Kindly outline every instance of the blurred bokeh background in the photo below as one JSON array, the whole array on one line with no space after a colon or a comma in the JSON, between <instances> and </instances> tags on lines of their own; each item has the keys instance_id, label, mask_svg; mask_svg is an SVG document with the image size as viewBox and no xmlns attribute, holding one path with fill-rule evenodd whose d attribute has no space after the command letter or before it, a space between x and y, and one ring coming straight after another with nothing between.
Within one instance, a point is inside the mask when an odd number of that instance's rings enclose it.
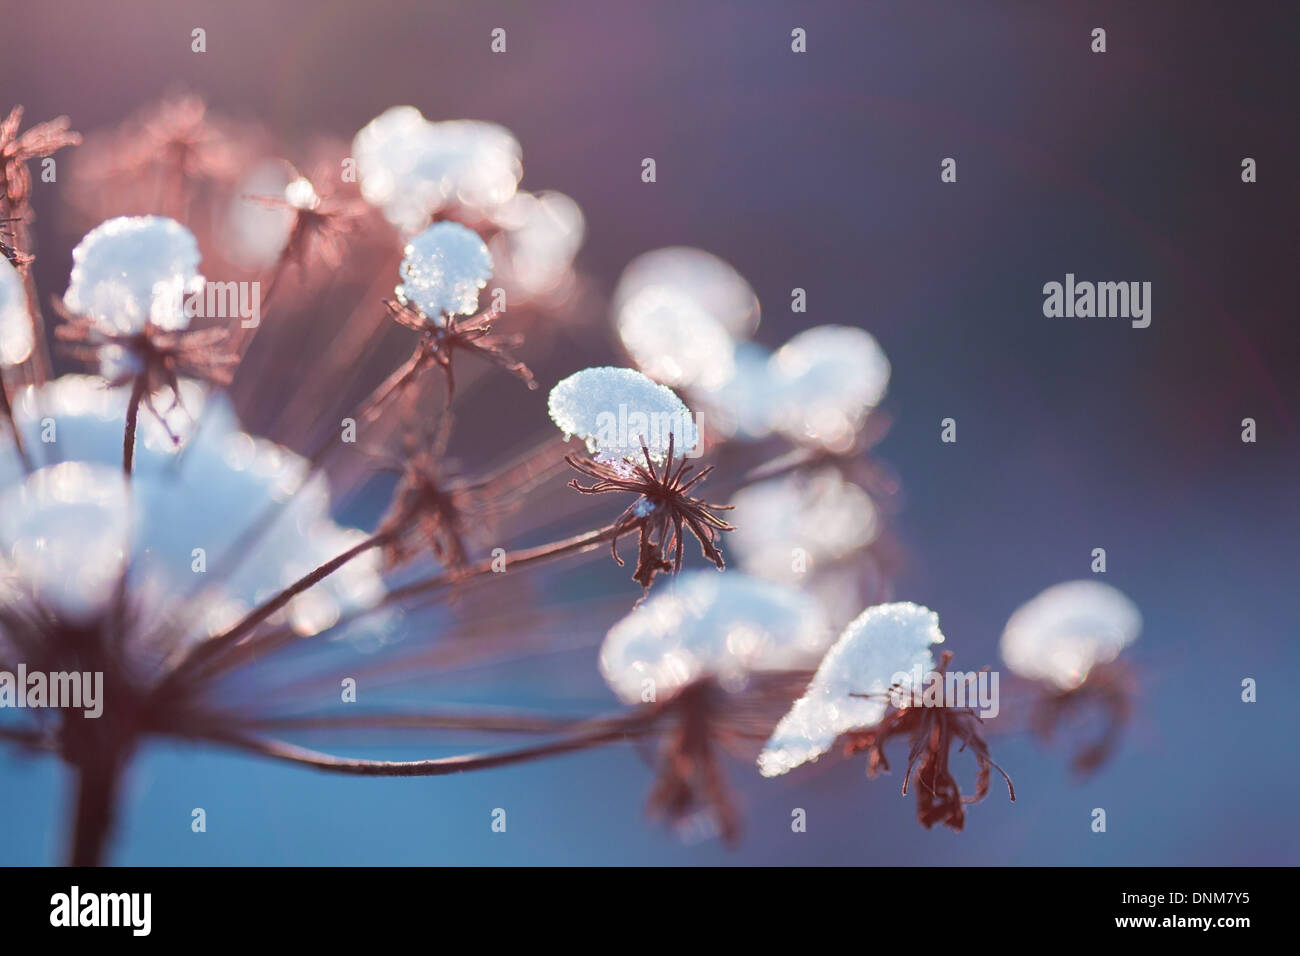
<instances>
[{"instance_id":1,"label":"blurred bokeh background","mask_svg":"<svg viewBox=\"0 0 1300 956\"><path fill-rule=\"evenodd\" d=\"M749 830L740 849L683 841L641 817L650 774L638 755L619 747L515 769L432 780L348 780L205 751L152 746L135 765L114 861L133 864L1005 864L1272 864L1300 862L1298 587L1300 366L1296 42L1300 12L1285 3L803 3L407 2L21 3L0 1L0 107L23 103L32 122L65 113L83 133L110 126L171 90L201 93L216 112L257 121L290 144L320 131L345 139L388 106L411 103L430 118L484 118L510 127L524 146L525 186L558 188L580 202L588 221L581 268L607 292L630 258L663 245L698 245L731 263L752 282L765 308L757 340L774 347L808 324L860 324L877 337L894 365L886 407L895 424L876 452L903 479L903 507L893 526L907 553L894 593L933 607L965 666L996 663L996 640L1010 611L1049 584L1087 575L1091 549L1107 548L1110 581L1138 602L1147 626L1132 656L1143 678L1137 719L1117 759L1084 785L1072 780L1062 756L1019 736L997 736L993 751L1020 791L1014 806L995 788L960 833L922 831L896 775L867 782L861 760L829 762L772 782L733 762ZM59 858L65 797L60 766L0 755L0 864L35 864ZM595 710L612 706L592 650L610 618L592 614L586 649L467 677L462 698L523 705L553 698ZM1043 318L1041 286L1070 272L1082 279L1151 281L1154 321L1141 331L1120 320ZM56 195L37 184L38 283L45 295L63 290L77 233L61 220ZM537 360L544 387L609 349L599 339ZM541 398L505 392L492 400L531 426L546 420ZM489 53L491 28L507 29L508 54ZM492 808L509 808L509 832L490 832ZM942 158L958 159L958 183L939 183ZM958 443L939 443L941 418L957 419ZM208 833L190 833L190 808L207 809ZM808 314L788 311L794 286L808 290ZM808 810L808 833L790 832L791 807ZM658 183L639 181L643 156L656 157ZM1256 158L1260 181L1242 184L1240 161ZM1107 809L1108 833L1089 831L1093 807ZM1090 53L1092 28L1107 29L1108 52ZM1258 421L1258 443L1240 442L1242 418ZM808 53L790 52L794 26L807 29ZM1258 681L1258 703L1239 701L1244 677ZM207 53L190 52L190 30L207 30Z\"/></svg>"}]
</instances>

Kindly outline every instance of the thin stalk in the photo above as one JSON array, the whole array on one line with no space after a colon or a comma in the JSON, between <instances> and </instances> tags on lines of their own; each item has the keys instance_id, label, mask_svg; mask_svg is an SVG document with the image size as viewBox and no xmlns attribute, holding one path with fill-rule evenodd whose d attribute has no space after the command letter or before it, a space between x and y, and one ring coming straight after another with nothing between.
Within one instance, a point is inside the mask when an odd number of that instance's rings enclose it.
<instances>
[{"instance_id":1,"label":"thin stalk","mask_svg":"<svg viewBox=\"0 0 1300 956\"><path fill-rule=\"evenodd\" d=\"M212 733L204 738L212 742L284 762L326 771L351 775L411 777L440 776L519 764L623 740L638 738L653 730L654 713L634 712L628 716L610 721L601 721L593 728L558 740L517 749L487 754L470 754L418 761L384 761L342 757L293 745L280 740L257 738L231 732Z\"/></svg>"},{"instance_id":2,"label":"thin stalk","mask_svg":"<svg viewBox=\"0 0 1300 956\"><path fill-rule=\"evenodd\" d=\"M127 408L123 444L123 471L128 480L132 475L139 411L147 390L148 381L146 375L137 375L134 381Z\"/></svg>"},{"instance_id":3,"label":"thin stalk","mask_svg":"<svg viewBox=\"0 0 1300 956\"><path fill-rule=\"evenodd\" d=\"M287 496L264 506L255 519L222 554L212 572L201 586L189 589L174 603L159 624L167 625L174 618L173 608L191 603L204 593L218 588L234 569L234 563L251 552L280 515L319 472L329 454L336 446L341 436L338 429L334 429L312 454L302 479ZM386 395L406 378L413 374L412 364L420 358L420 349L372 393L354 417L361 417L379 401L386 401ZM196 433L191 436L191 442L197 437Z\"/></svg>"},{"instance_id":4,"label":"thin stalk","mask_svg":"<svg viewBox=\"0 0 1300 956\"><path fill-rule=\"evenodd\" d=\"M449 585L492 574L503 559L505 568L526 567L595 548L614 537L615 528L611 526L549 543L515 551L497 558L488 558L457 571L447 571L390 591L378 604L344 615L333 627L341 627L407 598L436 591ZM201 676L205 678L236 669L297 639L291 629L286 627L246 641L236 646L222 635L197 646L169 677L165 685L173 684L184 676ZM230 650L223 660L216 654ZM219 649L212 645L215 641L223 641Z\"/></svg>"},{"instance_id":5,"label":"thin stalk","mask_svg":"<svg viewBox=\"0 0 1300 956\"><path fill-rule=\"evenodd\" d=\"M72 835L68 851L68 863L73 866L99 866L103 864L106 850L116 817L122 772L124 764L114 751L99 751L75 767L76 779L76 792L73 812Z\"/></svg>"},{"instance_id":6,"label":"thin stalk","mask_svg":"<svg viewBox=\"0 0 1300 956\"><path fill-rule=\"evenodd\" d=\"M284 607L295 597L314 586L359 556L376 548L382 547L394 538L397 531L386 531L371 536L319 566L252 610L226 631L197 646L180 664L173 676L198 665L238 643L258 626Z\"/></svg>"},{"instance_id":7,"label":"thin stalk","mask_svg":"<svg viewBox=\"0 0 1300 956\"><path fill-rule=\"evenodd\" d=\"M424 712L420 713L380 713L248 718L240 721L238 725L255 730L297 730L400 729L463 731L515 734L556 734L570 731L587 723L590 719L505 712L491 713Z\"/></svg>"}]
</instances>

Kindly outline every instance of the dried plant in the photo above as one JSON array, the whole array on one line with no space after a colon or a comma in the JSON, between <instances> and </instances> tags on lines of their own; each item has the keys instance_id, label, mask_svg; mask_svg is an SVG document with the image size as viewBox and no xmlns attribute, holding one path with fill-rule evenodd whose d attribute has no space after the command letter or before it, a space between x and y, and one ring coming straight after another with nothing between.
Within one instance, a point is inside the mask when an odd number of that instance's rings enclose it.
<instances>
[{"instance_id":1,"label":"dried plant","mask_svg":"<svg viewBox=\"0 0 1300 956\"><path fill-rule=\"evenodd\" d=\"M430 122L408 106L381 113L345 147L318 148L310 179L271 155L260 132L212 116L198 97L175 98L90 141L67 186L68 205L90 230L78 244L55 338L93 373L49 376L46 333L32 281L28 162L80 141L63 118L19 133L21 108L0 124L4 254L0 275L0 702L8 673L100 675L102 713L46 700L0 724L0 741L61 758L76 781L68 859L85 865L104 861L133 755L150 738L177 739L329 772L371 776L437 776L536 761L620 742L646 748L655 767L648 810L681 826L704 815L727 842L741 836L740 802L726 778L724 753L753 761L770 777L828 752L837 740L871 751L871 770L886 768L883 746L896 735L910 739L922 824L963 824L962 800L947 764L953 741L971 749L978 764L976 800L986 792L991 761L975 714L959 708L887 707L874 697L892 687L885 664L929 664L938 618L914 605L889 604L883 526L895 480L865 454L882 432L889 361L865 330L830 325L804 331L770 355L752 343L758 302L736 270L700 250L661 250L629 265L609 304L629 368L580 369L551 388L547 409L559 430L464 468L448 454L458 436L491 428L476 397L508 374L523 382L515 408L531 408L540 366L563 323L591 322L605 307L574 263L585 227L578 205L561 194L524 192L520 146L502 127L473 121ZM422 710L335 708L344 673L380 701L395 683L427 680L462 665L544 651L557 632L591 642L587 610L605 600L627 614L604 634L599 670L622 706L570 717L447 706ZM400 762L344 756L286 738L346 731L413 733L461 751L469 734L498 741L491 749ZM635 534L639 541L633 593L578 575L587 596L576 610L551 587L580 558ZM375 498L387 474L392 498L371 532L341 526L336 501ZM631 498L613 521L589 517L586 498L620 492ZM1043 721L1110 680L1103 672L1045 710ZM711 569L683 571L689 531ZM737 506L707 503L696 491L707 477ZM341 670L351 641L380 651ZM592 482L562 479L565 464ZM266 191L267 162L280 178Z\"/></svg>"},{"instance_id":2,"label":"dried plant","mask_svg":"<svg viewBox=\"0 0 1300 956\"><path fill-rule=\"evenodd\" d=\"M973 708L941 705L893 707L875 727L846 735L845 755L868 750L868 776L890 771L883 746L896 736L908 739L910 746L901 792L907 795L913 772L916 768L917 819L927 830L939 822L959 832L965 825L965 804L980 802L989 791L991 770L997 769L1006 782L1010 799L1015 802L1015 790L1010 778L992 758L982 733L980 718ZM949 767L950 751L954 745L971 753L977 764L974 794L964 798ZM935 673L943 676L953 655L945 651Z\"/></svg>"}]
</instances>

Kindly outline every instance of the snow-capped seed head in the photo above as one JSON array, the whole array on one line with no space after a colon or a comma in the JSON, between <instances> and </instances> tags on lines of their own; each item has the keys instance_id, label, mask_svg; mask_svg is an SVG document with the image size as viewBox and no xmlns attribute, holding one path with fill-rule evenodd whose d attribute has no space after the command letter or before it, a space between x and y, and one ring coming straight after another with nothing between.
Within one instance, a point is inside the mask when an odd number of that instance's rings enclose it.
<instances>
[{"instance_id":1,"label":"snow-capped seed head","mask_svg":"<svg viewBox=\"0 0 1300 956\"><path fill-rule=\"evenodd\" d=\"M626 458L643 460L643 443L655 463L666 459L671 444L678 458L697 447L699 439L697 427L687 407L672 390L631 369L612 367L596 367L577 372L556 384L549 394L548 407L551 418L567 439L575 435L584 440L590 453L599 460L612 461Z\"/></svg>"},{"instance_id":2,"label":"snow-capped seed head","mask_svg":"<svg viewBox=\"0 0 1300 956\"><path fill-rule=\"evenodd\" d=\"M669 247L648 252L631 261L621 275L613 296L613 315L619 316L625 303L648 289L671 289L687 299L716 322L734 339L746 339L757 329L760 317L759 303L750 285L733 267L709 252L689 247Z\"/></svg>"},{"instance_id":3,"label":"snow-capped seed head","mask_svg":"<svg viewBox=\"0 0 1300 956\"><path fill-rule=\"evenodd\" d=\"M847 326L818 326L796 335L772 356L771 375L776 396L773 406L773 427L795 439L810 439L832 450L844 451L850 448L866 415L884 397L890 377L890 363L874 338L863 329Z\"/></svg>"},{"instance_id":4,"label":"snow-capped seed head","mask_svg":"<svg viewBox=\"0 0 1300 956\"><path fill-rule=\"evenodd\" d=\"M670 386L698 386L705 389L718 387L734 375L734 342L727 329L689 295L674 287L652 284L622 300L615 315L615 322L620 339L635 363L649 377Z\"/></svg>"},{"instance_id":5,"label":"snow-capped seed head","mask_svg":"<svg viewBox=\"0 0 1300 956\"><path fill-rule=\"evenodd\" d=\"M1137 638L1143 624L1137 605L1116 588L1096 580L1077 580L1054 585L1021 606L1009 618L1000 643L1001 656L1011 670L1025 678L1047 681L1062 690L1072 689L1084 681L1094 666L1114 660L1121 650Z\"/></svg>"},{"instance_id":6,"label":"snow-capped seed head","mask_svg":"<svg viewBox=\"0 0 1300 956\"><path fill-rule=\"evenodd\" d=\"M218 392L207 395L199 382L180 380L180 406L162 408L165 422L141 416L130 493L133 504L132 597L148 592L157 596L144 609L151 613L194 588L193 549L202 547L210 564L229 554L249 528L279 502L283 509L258 536L256 545L243 551L218 593L185 607L190 628L182 638L191 641L217 634L271 595L357 543L365 533L339 526L331 516L328 486L323 474L308 479L309 464L294 452L243 432L228 400ZM98 377L65 375L38 388L19 389L14 402L15 419L29 447L39 447L43 419L56 419L60 452L78 460L69 464L104 478L72 485L90 494L121 486L121 431L130 388L106 388ZM371 606L384 596L379 553L359 557L289 603L286 622L299 634L313 634L331 625L346 611ZM44 512L27 518L5 496L24 488L24 470L8 433L0 433L0 524L20 521L35 534L47 528ZM88 551L102 556L97 528L108 522L84 516L71 529L75 546L90 537ZM108 558L95 557L94 580L116 578ZM186 453L180 461L169 431L183 438ZM7 536L0 539L0 553L13 544Z\"/></svg>"},{"instance_id":7,"label":"snow-capped seed head","mask_svg":"<svg viewBox=\"0 0 1300 956\"><path fill-rule=\"evenodd\" d=\"M742 688L749 672L809 668L832 636L816 604L805 595L733 572L683 572L665 589L657 592L611 628L600 651L600 670L607 683L626 703L644 702L649 688L660 701L701 677L713 677L730 690Z\"/></svg>"},{"instance_id":8,"label":"snow-capped seed head","mask_svg":"<svg viewBox=\"0 0 1300 956\"><path fill-rule=\"evenodd\" d=\"M848 481L832 467L811 474L774 478L751 485L734 494L732 502L745 519L731 536L732 548L742 568L760 578L794 584L807 576L791 569L791 554L797 548L807 556L811 571L820 561L833 561L871 543L879 532L878 515L869 495L860 486Z\"/></svg>"},{"instance_id":9,"label":"snow-capped seed head","mask_svg":"<svg viewBox=\"0 0 1300 956\"><path fill-rule=\"evenodd\" d=\"M318 207L320 203L320 198L310 180L305 177L299 176L286 185L283 191L285 201L293 208L299 210L312 210Z\"/></svg>"},{"instance_id":10,"label":"snow-capped seed head","mask_svg":"<svg viewBox=\"0 0 1300 956\"><path fill-rule=\"evenodd\" d=\"M415 233L428 221L430 216L454 202L486 213L513 198L522 174L521 151L512 133L495 124L469 120L430 122L413 106L391 107L358 132L352 147L364 199L381 209L388 220L404 232Z\"/></svg>"},{"instance_id":11,"label":"snow-capped seed head","mask_svg":"<svg viewBox=\"0 0 1300 956\"><path fill-rule=\"evenodd\" d=\"M28 311L26 294L21 277L13 266L7 259L0 256L0 367L21 364L31 355L34 344L31 322Z\"/></svg>"},{"instance_id":12,"label":"snow-capped seed head","mask_svg":"<svg viewBox=\"0 0 1300 956\"><path fill-rule=\"evenodd\" d=\"M444 178L448 185L448 195L460 204L476 210L489 211L510 200L515 194L522 175L521 147L511 132L500 125L483 121L462 119L436 122L432 124L431 142L433 151L426 165L444 170Z\"/></svg>"},{"instance_id":13,"label":"snow-capped seed head","mask_svg":"<svg viewBox=\"0 0 1300 956\"><path fill-rule=\"evenodd\" d=\"M504 231L498 240L504 248L512 281L526 296L539 296L552 292L569 278L573 260L584 238L585 219L579 206L573 199L559 192L547 191L536 194L520 191L493 216L493 221Z\"/></svg>"},{"instance_id":14,"label":"snow-capped seed head","mask_svg":"<svg viewBox=\"0 0 1300 956\"><path fill-rule=\"evenodd\" d=\"M447 221L434 224L410 240L405 248L405 256L400 267L404 282L396 287L396 294L402 302L412 304L429 320L439 322L443 316L461 314L470 315L477 311L480 291L491 277L493 265L490 253L477 233L458 223Z\"/></svg>"},{"instance_id":15,"label":"snow-capped seed head","mask_svg":"<svg viewBox=\"0 0 1300 956\"><path fill-rule=\"evenodd\" d=\"M888 693L896 681L904 691L913 681L901 675L926 674L934 669L931 646L945 641L934 612L912 603L891 603L869 608L850 624L827 653L805 693L779 723L757 761L764 777L781 775L826 753L842 733L879 724L891 703Z\"/></svg>"},{"instance_id":16,"label":"snow-capped seed head","mask_svg":"<svg viewBox=\"0 0 1300 956\"><path fill-rule=\"evenodd\" d=\"M6 489L0 497L0 565L7 564L24 590L42 605L76 622L100 613L111 600L126 561L132 525L131 500L119 469L82 462L65 462L35 471L19 484Z\"/></svg>"},{"instance_id":17,"label":"snow-capped seed head","mask_svg":"<svg viewBox=\"0 0 1300 956\"><path fill-rule=\"evenodd\" d=\"M295 174L293 167L285 160L271 159L257 163L243 178L229 207L228 220L229 238L228 251L232 260L247 268L264 268L274 265L288 244L294 223L294 210L266 200L287 199L289 187Z\"/></svg>"},{"instance_id":18,"label":"snow-capped seed head","mask_svg":"<svg viewBox=\"0 0 1300 956\"><path fill-rule=\"evenodd\" d=\"M104 333L121 335L142 332L147 322L166 331L185 329L190 320L185 311L185 296L202 288L203 276L197 272L201 255L192 232L173 219L157 216L111 218L86 234L73 251L73 266L64 302L70 311L93 320Z\"/></svg>"}]
</instances>

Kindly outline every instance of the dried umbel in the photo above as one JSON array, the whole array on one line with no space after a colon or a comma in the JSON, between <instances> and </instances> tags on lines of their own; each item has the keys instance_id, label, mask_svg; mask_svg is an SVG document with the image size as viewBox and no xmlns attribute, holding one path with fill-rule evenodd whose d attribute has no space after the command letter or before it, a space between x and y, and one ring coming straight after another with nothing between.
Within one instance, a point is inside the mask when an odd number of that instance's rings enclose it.
<instances>
[{"instance_id":1,"label":"dried umbel","mask_svg":"<svg viewBox=\"0 0 1300 956\"><path fill-rule=\"evenodd\" d=\"M282 210L289 215L289 224L282 248L277 257L264 297L263 304L269 299L290 265L294 266L300 278L306 276L314 261L329 269L338 268L342 262L348 237L367 210L363 203L342 197L337 190L324 185L324 172L312 179L301 175L287 183L280 196L247 196L249 200L274 210Z\"/></svg>"},{"instance_id":2,"label":"dried umbel","mask_svg":"<svg viewBox=\"0 0 1300 956\"><path fill-rule=\"evenodd\" d=\"M773 721L807 682L809 671L832 636L816 602L792 589L769 585L736 572L693 571L669 581L609 630L600 650L600 669L608 684L626 704L643 704L666 730L649 802L650 811L679 825L698 813L707 814L725 840L734 841L740 833L740 819L719 761L721 751L752 757L752 747L769 732Z\"/></svg>"},{"instance_id":3,"label":"dried umbel","mask_svg":"<svg viewBox=\"0 0 1300 956\"><path fill-rule=\"evenodd\" d=\"M1051 741L1058 731L1076 715L1100 720L1101 728L1092 742L1082 746L1070 761L1074 771L1089 775L1107 761L1116 749L1135 707L1136 679L1128 664L1118 655L1139 636L1143 621L1136 605L1117 589L1099 581L1081 580L1053 585L1017 609L1008 621L1001 640L1001 653L1011 671L1036 682L1039 692L1029 714L1030 727L1043 741Z\"/></svg>"},{"instance_id":4,"label":"dried umbel","mask_svg":"<svg viewBox=\"0 0 1300 956\"><path fill-rule=\"evenodd\" d=\"M983 735L981 718L973 708L952 706L941 701L935 705L926 704L892 708L875 727L847 734L845 741L845 754L850 755L863 750L868 752L868 776L890 771L884 748L890 740L900 737L909 742L908 761L902 787L903 795L908 793L914 769L918 820L927 830L939 822L959 832L965 825L965 804L979 802L988 794L991 770L997 770L1006 783L1010 800L1015 803L1015 790L1010 778L992 759ZM977 765L974 793L964 797L948 764L954 747L970 753ZM936 672L941 680L953 655L944 651Z\"/></svg>"},{"instance_id":5,"label":"dried umbel","mask_svg":"<svg viewBox=\"0 0 1300 956\"><path fill-rule=\"evenodd\" d=\"M666 458L658 467L643 445L643 464L622 463L610 464L573 456L566 459L575 470L596 481L587 487L574 478L569 485L582 494L629 493L637 496L614 522L610 540L611 554L620 567L624 564L617 551L618 541L624 534L638 533L638 560L633 579L648 590L659 572L675 573L681 570L685 554L684 530L689 530L699 544L702 555L720 570L725 569L725 562L717 543L719 533L736 530L718 516L718 512L731 510L731 505L710 504L690 492L714 470L710 465L693 474L694 466L686 460L674 458L674 439L670 436Z\"/></svg>"},{"instance_id":6,"label":"dried umbel","mask_svg":"<svg viewBox=\"0 0 1300 956\"><path fill-rule=\"evenodd\" d=\"M70 121L66 116L38 124L20 134L24 108L15 105L0 124L0 198L7 215L25 218L32 185L28 162L34 159L44 158L63 148L78 145L81 141L80 134L70 130Z\"/></svg>"},{"instance_id":7,"label":"dried umbel","mask_svg":"<svg viewBox=\"0 0 1300 956\"><path fill-rule=\"evenodd\" d=\"M971 708L942 699L920 700L916 674L944 686L944 674L952 655L945 651L936 669L930 647L944 641L936 613L912 603L886 604L868 609L851 624L827 654L805 692L775 730L758 761L764 776L780 775L827 752L842 737L846 754L869 751L868 775L889 769L883 746L900 735L909 741L908 765L902 788L906 795L916 768L918 819L926 829L939 822L959 831L965 824L964 804L982 799L987 794L991 769L997 769L1006 780L1012 802L1016 799L1010 780L991 758L981 730L981 717ZM948 764L952 747L970 751L978 764L974 795L963 797Z\"/></svg>"},{"instance_id":8,"label":"dried umbel","mask_svg":"<svg viewBox=\"0 0 1300 956\"><path fill-rule=\"evenodd\" d=\"M16 113L2 126L5 186L0 300L0 672L18 665L104 674L102 717L49 708L0 725L0 740L63 759L77 783L69 859L102 862L134 752L149 739L182 740L327 772L367 776L436 776L513 765L625 742L653 753L649 811L682 825L706 816L724 840L739 839L742 815L725 766L730 754L774 777L845 744L871 750L871 769L883 769L888 739L909 739L925 824L960 825L962 800L947 765L952 744L974 751L979 797L993 767L976 718L961 709L890 708L891 674L932 666L931 647L943 638L930 611L835 587L839 571L861 579L885 515L875 485L859 477L857 456L880 431L890 365L868 332L841 326L807 330L771 354L754 343L758 302L740 273L701 250L660 250L630 267L614 296L615 326L637 369L608 365L576 370L553 385L545 407L559 430L463 465L448 456L454 437L496 433L474 389L536 379L518 350L543 351L554 318L581 324L594 316L573 262L586 225L575 202L552 192L523 192L521 150L511 133L488 122L427 120L410 106L385 111L356 135L357 193L269 154L257 132L218 120L195 98L174 100L102 138L66 184L90 231L76 248L57 338L96 374L49 377L42 358L48 343L30 276L26 162L77 141L62 120L18 136ZM567 717L455 705L397 709L386 694L414 685L427 699L454 670L590 641L591 608L609 601L628 614L607 632L598 665L620 709ZM342 731L453 738L454 755L397 761L338 755L288 738ZM184 302L216 277L262 286L261 325L226 315L191 316ZM565 562L610 549L637 534L636 585L584 576L580 599L566 598ZM380 471L390 474L391 500L371 530L341 525L336 501L372 499ZM343 672L363 687L367 706L335 709ZM800 550L812 565L777 575L772 553ZM733 531L745 571L725 567L722 539ZM1105 686L1097 666L1060 706ZM485 751L460 751L468 735L509 739ZM743 507L713 504L701 495L705 479ZM248 187L266 163L281 171L271 187ZM711 567L687 571L688 535ZM273 214L230 229L231 209ZM693 407L721 423L704 442ZM609 494L628 496L613 521L600 506ZM340 145L315 168L339 170L346 146ZM375 652L361 659L347 654L350 641Z\"/></svg>"}]
</instances>

